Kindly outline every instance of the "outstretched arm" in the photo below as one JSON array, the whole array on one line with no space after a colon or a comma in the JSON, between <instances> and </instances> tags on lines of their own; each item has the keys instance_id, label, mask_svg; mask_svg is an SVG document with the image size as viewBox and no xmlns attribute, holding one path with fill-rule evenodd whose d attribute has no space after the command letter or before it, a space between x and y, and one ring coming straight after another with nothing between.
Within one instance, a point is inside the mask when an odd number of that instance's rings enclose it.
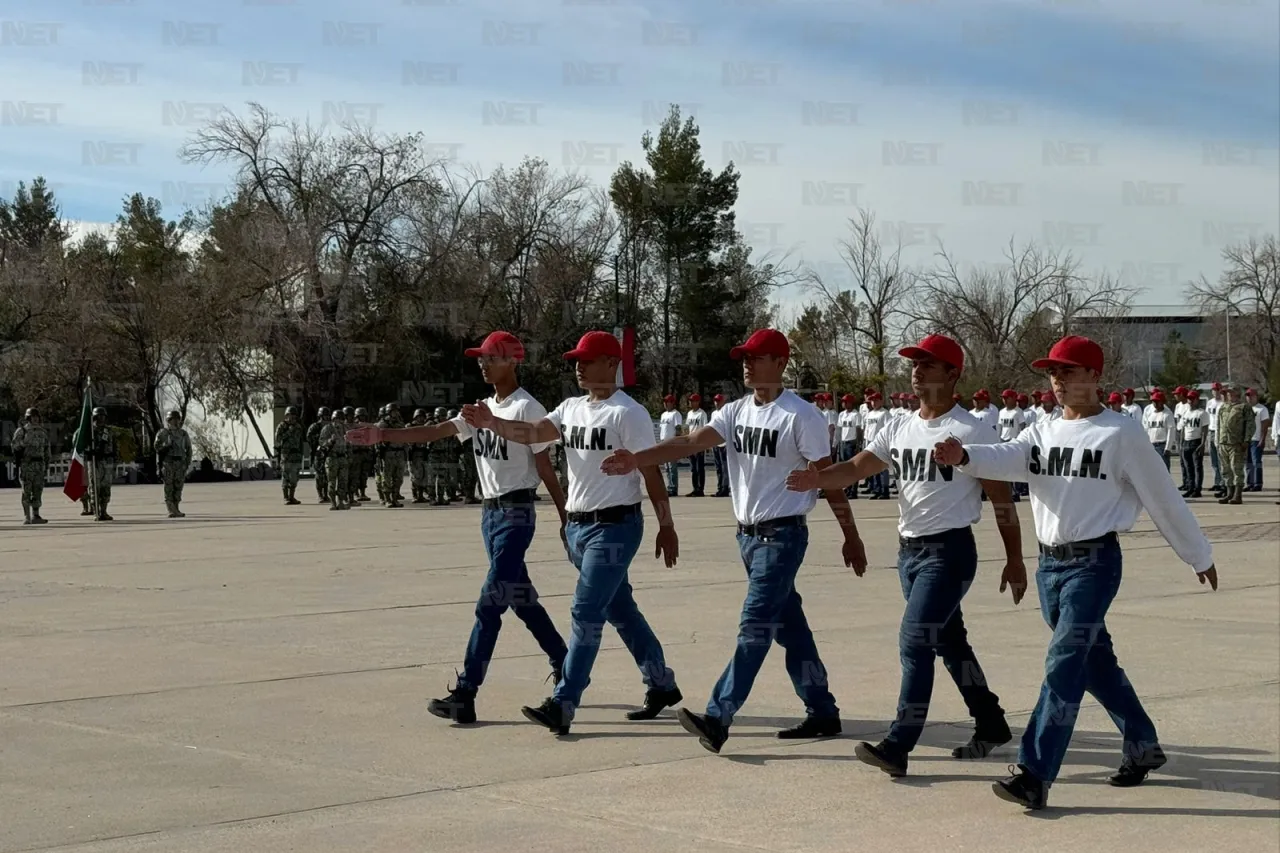
<instances>
[{"instance_id":1,"label":"outstretched arm","mask_svg":"<svg viewBox=\"0 0 1280 853\"><path fill-rule=\"evenodd\" d=\"M616 475L626 474L638 469L653 467L672 462L701 453L723 444L724 440L718 431L709 426L703 426L692 433L668 439L650 448L635 452L620 450L607 457L600 468L607 474Z\"/></svg>"},{"instance_id":2,"label":"outstretched arm","mask_svg":"<svg viewBox=\"0 0 1280 853\"><path fill-rule=\"evenodd\" d=\"M547 417L535 422L529 422L499 418L492 413L485 403L464 405L461 415L471 427L488 429L500 437L521 444L530 445L548 443L557 441L562 437L559 428Z\"/></svg>"}]
</instances>

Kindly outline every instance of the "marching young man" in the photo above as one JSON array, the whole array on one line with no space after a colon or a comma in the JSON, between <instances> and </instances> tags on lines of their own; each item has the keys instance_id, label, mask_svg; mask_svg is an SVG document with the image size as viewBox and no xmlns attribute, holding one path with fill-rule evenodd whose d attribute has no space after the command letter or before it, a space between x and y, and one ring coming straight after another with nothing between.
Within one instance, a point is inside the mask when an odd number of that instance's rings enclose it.
<instances>
[{"instance_id":1,"label":"marching young man","mask_svg":"<svg viewBox=\"0 0 1280 853\"><path fill-rule=\"evenodd\" d=\"M1193 567L1201 584L1219 585L1211 547L1140 427L1130 419L1106 410L1096 399L1097 382L1105 364L1101 347L1087 338L1068 335L1032 366L1047 371L1066 408L1060 417L1033 425L1012 443L967 446L953 437L935 446L935 460L972 476L1001 480L1028 479L1040 554L1036 579L1043 616L1053 631L1041 693L1023 734L1016 773L992 786L997 796L1030 809L1043 809L1066 754L1085 691L1092 693L1119 726L1124 740L1124 761L1109 783L1120 788L1137 785L1166 762L1154 725L1117 660L1104 619L1121 583L1122 556L1117 534L1131 528L1144 508L1179 557Z\"/></svg>"},{"instance_id":2,"label":"marching young man","mask_svg":"<svg viewBox=\"0 0 1280 853\"><path fill-rule=\"evenodd\" d=\"M854 459L820 471L812 469L797 471L788 476L788 488L797 491L834 490L892 466L900 471L898 572L906 604L899 635L902 677L896 718L886 738L878 744L860 743L854 750L859 759L895 777L906 776L909 755L922 735L932 693L936 657L941 657L977 725L970 741L952 752L954 758L982 758L1013 738L997 696L991 691L967 636L960 605L976 575L978 558L971 526L982 517L981 491L988 492L1007 556L999 590L1010 589L1014 604L1019 603L1028 584L1021 552L1021 530L1008 483L977 479L936 464L932 457L934 445L952 435L975 445L999 442L987 425L953 402L954 388L963 371L964 353L956 341L941 335L929 335L917 346L904 348L899 354L912 362L911 382L922 406L912 417L890 422Z\"/></svg>"},{"instance_id":3,"label":"marching young man","mask_svg":"<svg viewBox=\"0 0 1280 853\"><path fill-rule=\"evenodd\" d=\"M565 499L549 457L549 443L525 444L511 443L485 428L474 429L460 417L433 425L417 424L401 428L365 427L347 432L347 441L363 447L388 442L400 444L426 444L454 436L471 437L483 499L480 530L490 566L475 608L475 623L465 652L463 670L446 697L429 701L429 713L462 724L476 723L475 699L496 648L504 613L510 608L525 625L548 658L555 680L559 682L568 647L540 601L524 558L534 536L536 521L534 498L539 482L547 488L561 521L560 534L563 541L566 521ZM494 331L478 347L465 350L466 357L477 359L484 381L493 386L494 393L486 402L489 411L516 421L537 421L547 414L541 404L518 383L517 366L526 358L522 342L506 331Z\"/></svg>"},{"instance_id":4,"label":"marching young man","mask_svg":"<svg viewBox=\"0 0 1280 853\"><path fill-rule=\"evenodd\" d=\"M777 733L783 739L833 736L841 732L839 713L795 584L809 541L807 517L817 502L817 492L794 493L786 488L787 473L809 466L818 471L831 463L828 427L825 415L781 384L791 350L786 336L773 329L760 329L729 354L743 363L743 384L754 392L716 411L709 426L642 451L618 450L601 467L611 475L631 476L637 467L657 466L725 443L740 552L749 580L734 654L713 690L704 715L683 708L677 713L681 723L708 751L719 753L735 717L745 702L775 638L785 650L785 664L795 690L806 706L806 717L798 726ZM848 502L839 488L824 492L843 530L843 560L860 577L866 569L865 553Z\"/></svg>"},{"instance_id":5,"label":"marching young man","mask_svg":"<svg viewBox=\"0 0 1280 853\"><path fill-rule=\"evenodd\" d=\"M624 449L638 452L654 446L653 424L647 411L615 384L622 353L620 342L606 331L588 332L564 358L576 362L577 381L587 394L563 401L552 413L533 421L496 415L486 403L464 406L461 417L476 430L487 430L502 440L537 446L563 439L568 465L566 544L580 575L571 607L572 631L563 671L552 695L539 706L521 708L526 718L559 734L567 734L589 680L606 622L613 625L640 669L647 690L642 709L628 713L628 719L650 719L682 699L673 671L666 666L663 648L636 603L627 574L643 538L642 490L646 490L659 524L655 555L672 568L678 558L678 542L666 487L656 466L647 465L625 477L608 477L600 471L606 455Z\"/></svg>"}]
</instances>

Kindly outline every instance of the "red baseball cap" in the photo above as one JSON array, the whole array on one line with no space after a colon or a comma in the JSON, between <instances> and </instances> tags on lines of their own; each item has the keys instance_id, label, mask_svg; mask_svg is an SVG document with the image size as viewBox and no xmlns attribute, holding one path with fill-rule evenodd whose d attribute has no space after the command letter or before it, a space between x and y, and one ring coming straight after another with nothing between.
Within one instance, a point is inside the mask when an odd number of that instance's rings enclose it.
<instances>
[{"instance_id":1,"label":"red baseball cap","mask_svg":"<svg viewBox=\"0 0 1280 853\"><path fill-rule=\"evenodd\" d=\"M909 359L918 359L930 357L958 369L963 369L964 361L963 350L955 340L939 334L933 334L926 336L917 346L910 346L899 350L899 355Z\"/></svg>"},{"instance_id":2,"label":"red baseball cap","mask_svg":"<svg viewBox=\"0 0 1280 853\"><path fill-rule=\"evenodd\" d=\"M622 358L621 344L612 334L602 331L591 331L582 336L574 349L564 354L565 360L593 361L602 357Z\"/></svg>"},{"instance_id":3,"label":"red baseball cap","mask_svg":"<svg viewBox=\"0 0 1280 853\"><path fill-rule=\"evenodd\" d=\"M713 402L724 402L726 398L723 394L716 394L713 398Z\"/></svg>"},{"instance_id":4,"label":"red baseball cap","mask_svg":"<svg viewBox=\"0 0 1280 853\"><path fill-rule=\"evenodd\" d=\"M847 403L851 403L855 402L855 396L851 393L846 393L841 398L842 402Z\"/></svg>"},{"instance_id":5,"label":"red baseball cap","mask_svg":"<svg viewBox=\"0 0 1280 853\"><path fill-rule=\"evenodd\" d=\"M1152 402L1164 402L1166 399L1164 392L1159 390L1151 392L1150 398Z\"/></svg>"},{"instance_id":6,"label":"red baseball cap","mask_svg":"<svg viewBox=\"0 0 1280 853\"><path fill-rule=\"evenodd\" d=\"M973 397L976 399L990 399L989 392L985 389L979 389L978 391L974 392Z\"/></svg>"},{"instance_id":7,"label":"red baseball cap","mask_svg":"<svg viewBox=\"0 0 1280 853\"><path fill-rule=\"evenodd\" d=\"M512 358L518 361L523 361L525 357L525 350L521 341L511 333L504 331L494 331L487 336L478 348L469 348L464 351L465 358L477 358L483 356L492 356L504 358Z\"/></svg>"},{"instance_id":8,"label":"red baseball cap","mask_svg":"<svg viewBox=\"0 0 1280 853\"><path fill-rule=\"evenodd\" d=\"M1036 390L1032 392L1031 396L1038 401L1042 396L1044 392Z\"/></svg>"},{"instance_id":9,"label":"red baseball cap","mask_svg":"<svg viewBox=\"0 0 1280 853\"><path fill-rule=\"evenodd\" d=\"M692 393L688 398L691 403L701 402L702 398L700 394L696 393Z\"/></svg>"},{"instance_id":10,"label":"red baseball cap","mask_svg":"<svg viewBox=\"0 0 1280 853\"><path fill-rule=\"evenodd\" d=\"M1173 393L1176 395L1180 394L1184 396L1188 394L1188 390L1185 386L1179 385L1174 389Z\"/></svg>"},{"instance_id":11,"label":"red baseball cap","mask_svg":"<svg viewBox=\"0 0 1280 853\"><path fill-rule=\"evenodd\" d=\"M1024 394L1019 394L1018 399L1019 404L1029 403L1030 401L1028 395Z\"/></svg>"},{"instance_id":12,"label":"red baseball cap","mask_svg":"<svg viewBox=\"0 0 1280 853\"><path fill-rule=\"evenodd\" d=\"M1063 338L1053 345L1047 357L1034 361L1031 366L1035 369L1047 369L1061 366L1086 368L1100 374L1104 365L1104 356L1101 348L1096 342L1081 336L1072 335Z\"/></svg>"},{"instance_id":13,"label":"red baseball cap","mask_svg":"<svg viewBox=\"0 0 1280 853\"><path fill-rule=\"evenodd\" d=\"M1127 388L1122 392L1126 396L1131 397L1135 396L1135 390L1132 388Z\"/></svg>"},{"instance_id":14,"label":"red baseball cap","mask_svg":"<svg viewBox=\"0 0 1280 853\"><path fill-rule=\"evenodd\" d=\"M1040 399L1041 402L1048 402L1056 404L1056 398L1054 394L1050 391L1046 391L1041 394Z\"/></svg>"},{"instance_id":15,"label":"red baseball cap","mask_svg":"<svg viewBox=\"0 0 1280 853\"><path fill-rule=\"evenodd\" d=\"M1222 384L1216 381L1212 383L1211 390L1217 391L1222 389Z\"/></svg>"},{"instance_id":16,"label":"red baseball cap","mask_svg":"<svg viewBox=\"0 0 1280 853\"><path fill-rule=\"evenodd\" d=\"M870 401L873 400L883 400L881 393L873 391L866 395L868 396L865 398Z\"/></svg>"},{"instance_id":17,"label":"red baseball cap","mask_svg":"<svg viewBox=\"0 0 1280 853\"><path fill-rule=\"evenodd\" d=\"M782 333L773 329L759 329L752 333L745 343L730 349L730 357L734 359L742 359L748 356L772 356L780 358L789 358L790 352L790 346L787 337Z\"/></svg>"},{"instance_id":18,"label":"red baseball cap","mask_svg":"<svg viewBox=\"0 0 1280 853\"><path fill-rule=\"evenodd\" d=\"M1196 389L1191 389L1187 394L1188 399L1195 400L1200 400L1200 392Z\"/></svg>"},{"instance_id":19,"label":"red baseball cap","mask_svg":"<svg viewBox=\"0 0 1280 853\"><path fill-rule=\"evenodd\" d=\"M1012 389L1005 389L1000 396L1003 398L1011 398L1016 399L1018 395L1016 391Z\"/></svg>"},{"instance_id":20,"label":"red baseball cap","mask_svg":"<svg viewBox=\"0 0 1280 853\"><path fill-rule=\"evenodd\" d=\"M1123 398L1121 394L1117 392L1113 392L1108 396L1107 401L1110 405L1111 404L1123 403Z\"/></svg>"},{"instance_id":21,"label":"red baseball cap","mask_svg":"<svg viewBox=\"0 0 1280 853\"><path fill-rule=\"evenodd\" d=\"M670 394L664 396L664 403L677 403L677 396Z\"/></svg>"}]
</instances>

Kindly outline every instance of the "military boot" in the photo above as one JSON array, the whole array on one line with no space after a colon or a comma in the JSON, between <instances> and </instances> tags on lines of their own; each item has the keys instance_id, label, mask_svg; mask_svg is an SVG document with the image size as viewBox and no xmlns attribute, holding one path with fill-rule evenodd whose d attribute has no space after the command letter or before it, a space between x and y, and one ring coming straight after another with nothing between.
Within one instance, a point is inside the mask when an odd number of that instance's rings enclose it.
<instances>
[{"instance_id":1,"label":"military boot","mask_svg":"<svg viewBox=\"0 0 1280 853\"><path fill-rule=\"evenodd\" d=\"M1232 505L1241 505L1244 488L1243 486L1238 485L1234 487L1228 503Z\"/></svg>"},{"instance_id":2,"label":"military boot","mask_svg":"<svg viewBox=\"0 0 1280 853\"><path fill-rule=\"evenodd\" d=\"M31 509L27 501L23 500L22 504L24 515L24 525L29 525L32 523L31 518Z\"/></svg>"},{"instance_id":3,"label":"military boot","mask_svg":"<svg viewBox=\"0 0 1280 853\"><path fill-rule=\"evenodd\" d=\"M31 512L30 524L37 525L47 524L48 520L39 515L39 509L33 508Z\"/></svg>"},{"instance_id":4,"label":"military boot","mask_svg":"<svg viewBox=\"0 0 1280 853\"><path fill-rule=\"evenodd\" d=\"M96 520L101 521L114 521L113 517L106 512L105 504L98 512L96 516Z\"/></svg>"},{"instance_id":5,"label":"military boot","mask_svg":"<svg viewBox=\"0 0 1280 853\"><path fill-rule=\"evenodd\" d=\"M185 518L186 514L181 511L180 506L178 501L174 501L173 506L173 510L175 517L180 518Z\"/></svg>"},{"instance_id":6,"label":"military boot","mask_svg":"<svg viewBox=\"0 0 1280 853\"><path fill-rule=\"evenodd\" d=\"M166 501L166 507L168 511L168 518L177 518L178 516L176 505L171 501Z\"/></svg>"}]
</instances>

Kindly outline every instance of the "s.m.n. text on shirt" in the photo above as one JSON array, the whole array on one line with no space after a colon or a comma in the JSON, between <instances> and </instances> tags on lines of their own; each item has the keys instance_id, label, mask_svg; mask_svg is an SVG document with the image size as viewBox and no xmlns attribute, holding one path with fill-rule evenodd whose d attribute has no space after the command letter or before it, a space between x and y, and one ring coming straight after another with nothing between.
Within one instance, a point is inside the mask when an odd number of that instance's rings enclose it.
<instances>
[{"instance_id":1,"label":"s.m.n. text on shirt","mask_svg":"<svg viewBox=\"0 0 1280 853\"><path fill-rule=\"evenodd\" d=\"M476 456L478 477L483 497L491 499L519 490L536 489L540 481L534 458L535 454L550 447L554 442L529 446L507 441L488 429L474 429L460 416L450 421L457 427L459 440L472 439L471 452ZM546 409L524 388L518 388L500 403L492 395L485 401L489 409L498 417L503 419L536 423L546 417Z\"/></svg>"},{"instance_id":2,"label":"s.m.n. text on shirt","mask_svg":"<svg viewBox=\"0 0 1280 853\"><path fill-rule=\"evenodd\" d=\"M643 477L638 470L621 476L608 476L599 469L603 460L616 450L625 449L635 453L655 446L652 421L647 411L625 392L617 390L608 399L593 401L586 395L564 400L547 418L560 431L568 467L568 491L565 509L570 512L591 512L615 506L633 505L641 502L643 494Z\"/></svg>"},{"instance_id":3,"label":"s.m.n. text on shirt","mask_svg":"<svg viewBox=\"0 0 1280 853\"><path fill-rule=\"evenodd\" d=\"M1093 539L1111 532L1130 531L1144 508L1181 559L1200 573L1213 564L1211 547L1141 426L1122 414L1105 409L1092 417L1071 419L1060 417L1030 425L1016 440L1002 444L968 446L969 461L961 470L986 480L1027 481L1037 536L1041 544L1057 545Z\"/></svg>"}]
</instances>

